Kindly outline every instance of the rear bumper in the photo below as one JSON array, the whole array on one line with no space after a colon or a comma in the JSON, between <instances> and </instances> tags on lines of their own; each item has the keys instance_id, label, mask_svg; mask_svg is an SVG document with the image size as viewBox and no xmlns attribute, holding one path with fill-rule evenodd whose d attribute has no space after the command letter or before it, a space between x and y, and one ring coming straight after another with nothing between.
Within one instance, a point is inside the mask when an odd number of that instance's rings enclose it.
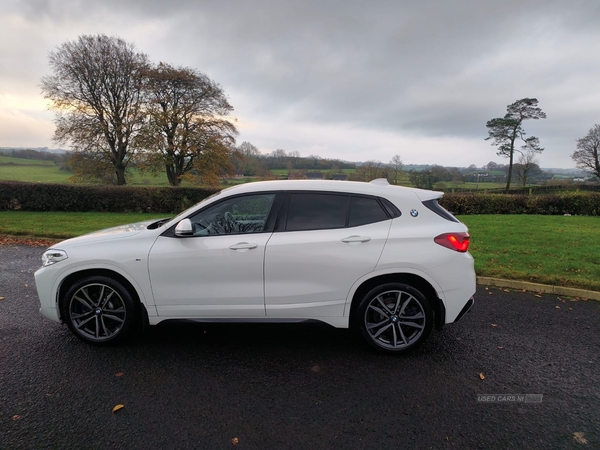
<instances>
[{"instance_id":1,"label":"rear bumper","mask_svg":"<svg viewBox=\"0 0 600 450\"><path fill-rule=\"evenodd\" d=\"M474 304L474 299L475 298L471 297L464 306L463 308L457 316L454 321L455 322L459 321L466 313L470 311L471 308Z\"/></svg>"}]
</instances>

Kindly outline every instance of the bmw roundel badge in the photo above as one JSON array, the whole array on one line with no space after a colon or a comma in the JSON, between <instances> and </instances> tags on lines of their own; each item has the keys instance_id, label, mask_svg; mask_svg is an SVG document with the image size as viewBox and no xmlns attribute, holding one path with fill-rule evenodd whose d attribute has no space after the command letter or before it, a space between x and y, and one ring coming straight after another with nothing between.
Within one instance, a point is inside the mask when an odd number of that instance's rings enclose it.
<instances>
[{"instance_id":1,"label":"bmw roundel badge","mask_svg":"<svg viewBox=\"0 0 600 450\"><path fill-rule=\"evenodd\" d=\"M414 209L412 211L411 209L410 215L413 217L417 217L418 215L418 211Z\"/></svg>"}]
</instances>

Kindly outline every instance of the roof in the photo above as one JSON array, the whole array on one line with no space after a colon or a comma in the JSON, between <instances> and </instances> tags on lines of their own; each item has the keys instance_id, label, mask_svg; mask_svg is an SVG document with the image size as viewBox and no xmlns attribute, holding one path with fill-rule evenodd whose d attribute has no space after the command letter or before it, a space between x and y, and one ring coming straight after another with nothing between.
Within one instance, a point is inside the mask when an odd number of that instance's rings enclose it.
<instances>
[{"instance_id":1,"label":"roof","mask_svg":"<svg viewBox=\"0 0 600 450\"><path fill-rule=\"evenodd\" d=\"M315 190L337 192L344 192L373 195L384 197L414 197L415 195L422 201L440 198L443 194L442 192L432 191L393 185L388 184L387 180L383 179L377 179L369 183L350 181L326 180L284 180L262 181L237 185L226 189L228 194L234 194L259 191L302 190L308 191Z\"/></svg>"}]
</instances>

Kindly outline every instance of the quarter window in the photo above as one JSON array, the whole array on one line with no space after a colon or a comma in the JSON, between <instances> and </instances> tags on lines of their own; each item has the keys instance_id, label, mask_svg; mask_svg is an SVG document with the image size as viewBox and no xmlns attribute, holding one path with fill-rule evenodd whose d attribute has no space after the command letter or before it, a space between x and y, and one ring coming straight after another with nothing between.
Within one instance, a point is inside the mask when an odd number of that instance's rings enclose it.
<instances>
[{"instance_id":1,"label":"quarter window","mask_svg":"<svg viewBox=\"0 0 600 450\"><path fill-rule=\"evenodd\" d=\"M388 216L381 206L378 200L374 198L362 197L352 197L350 211L349 223L348 226L352 227L383 221L388 219Z\"/></svg>"}]
</instances>

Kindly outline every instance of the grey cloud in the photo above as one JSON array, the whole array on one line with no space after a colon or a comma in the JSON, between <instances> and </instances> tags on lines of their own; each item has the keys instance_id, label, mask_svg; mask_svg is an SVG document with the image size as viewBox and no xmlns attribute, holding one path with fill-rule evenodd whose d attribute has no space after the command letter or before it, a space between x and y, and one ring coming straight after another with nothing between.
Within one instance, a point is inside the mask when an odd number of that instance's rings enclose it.
<instances>
[{"instance_id":1,"label":"grey cloud","mask_svg":"<svg viewBox=\"0 0 600 450\"><path fill-rule=\"evenodd\" d=\"M295 122L361 127L393 133L482 140L486 136L485 121L504 114L506 105L522 97L537 96L543 109L547 105L558 110L546 122L560 119L572 127L543 126L548 138L564 144L558 137L579 132L582 123L598 123L599 107L558 108L562 104L585 104L586 85L600 76L600 64L594 56L600 48L600 3L595 0L546 1L536 0L381 1L375 2L313 0L289 2L259 0L231 2L214 1L158 0L143 1L105 0L101 2L26 0L12 3L30 22L54 21L62 27L75 22L106 25L106 34L117 34L132 41L154 60L195 67L222 84L226 92L238 94L245 102L237 105L235 96L230 99L237 110L258 117L276 116ZM147 24L153 24L152 31L137 35L132 31Z\"/></svg>"}]
</instances>

